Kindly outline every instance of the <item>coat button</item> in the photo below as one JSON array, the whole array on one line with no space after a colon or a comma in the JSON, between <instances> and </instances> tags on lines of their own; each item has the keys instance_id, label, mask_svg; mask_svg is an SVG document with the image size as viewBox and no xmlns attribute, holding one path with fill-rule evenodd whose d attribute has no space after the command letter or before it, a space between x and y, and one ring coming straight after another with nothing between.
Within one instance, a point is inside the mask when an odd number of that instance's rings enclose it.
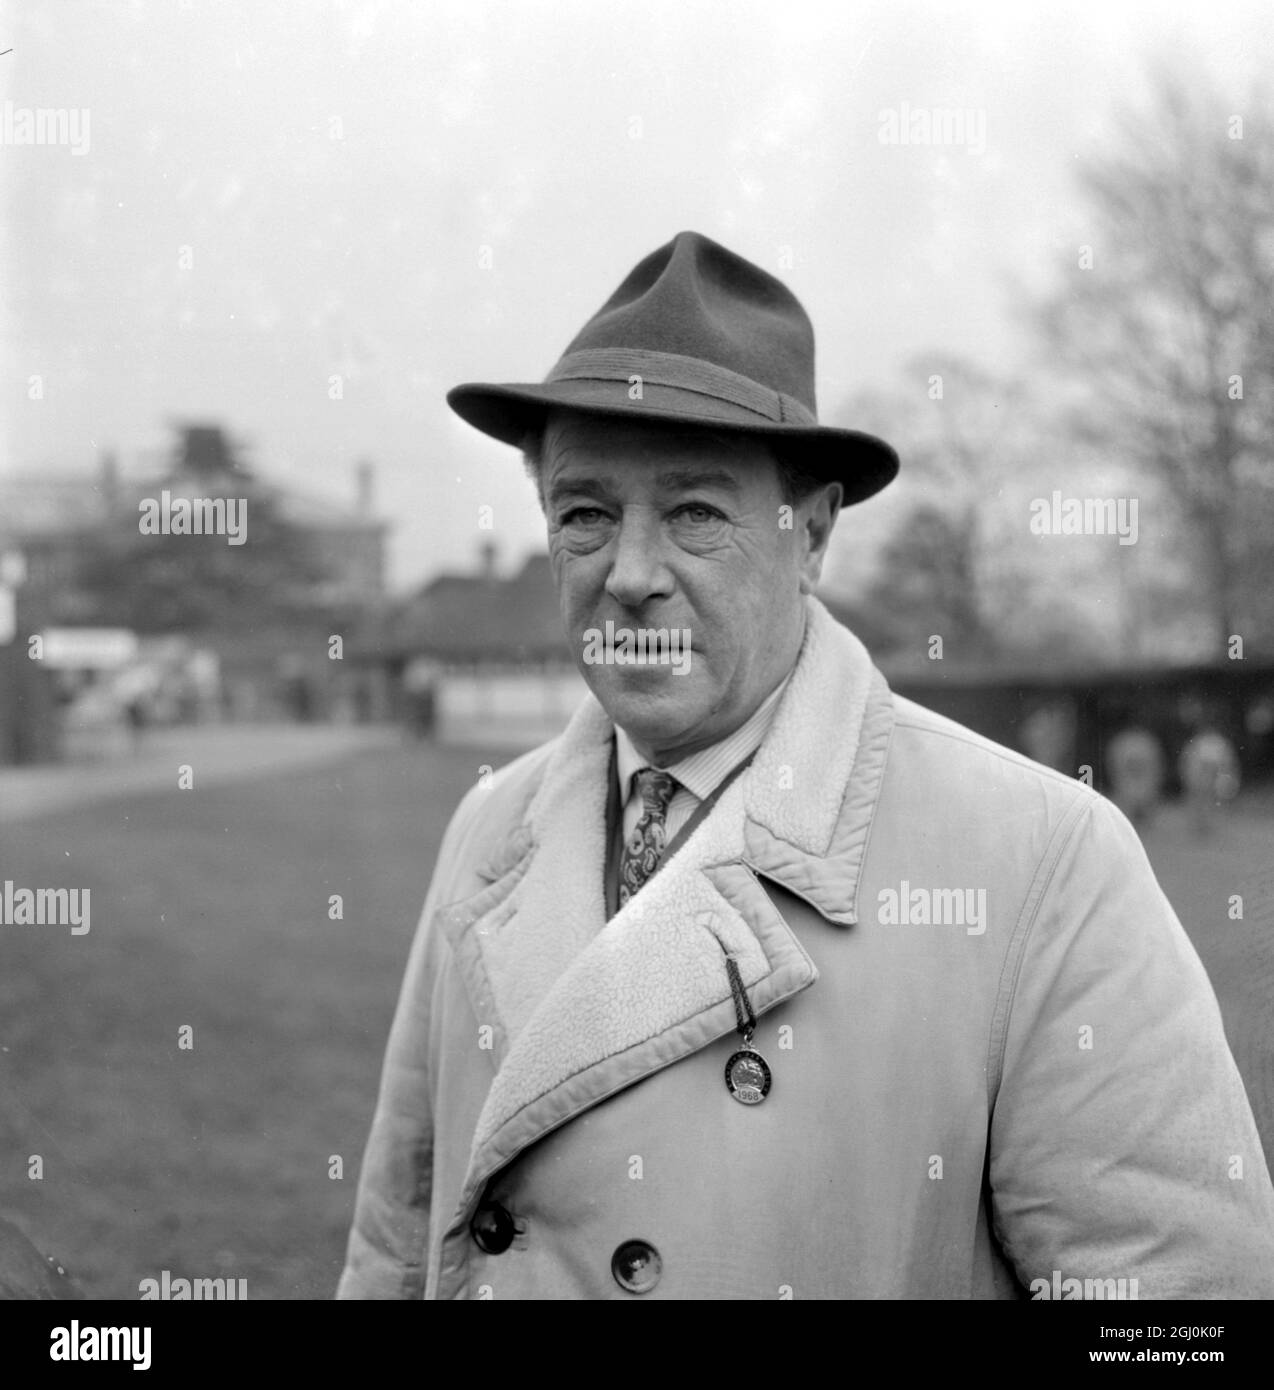
<instances>
[{"instance_id":1,"label":"coat button","mask_svg":"<svg viewBox=\"0 0 1274 1390\"><path fill-rule=\"evenodd\" d=\"M486 1253L496 1255L503 1253L510 1247L515 1233L514 1222L508 1210L498 1202L486 1201L479 1206L470 1223L471 1232L476 1243Z\"/></svg>"},{"instance_id":2,"label":"coat button","mask_svg":"<svg viewBox=\"0 0 1274 1390\"><path fill-rule=\"evenodd\" d=\"M618 1246L612 1257L611 1267L614 1278L620 1286L631 1293L641 1294L651 1291L659 1281L662 1271L662 1260L657 1250L645 1240L630 1240Z\"/></svg>"}]
</instances>

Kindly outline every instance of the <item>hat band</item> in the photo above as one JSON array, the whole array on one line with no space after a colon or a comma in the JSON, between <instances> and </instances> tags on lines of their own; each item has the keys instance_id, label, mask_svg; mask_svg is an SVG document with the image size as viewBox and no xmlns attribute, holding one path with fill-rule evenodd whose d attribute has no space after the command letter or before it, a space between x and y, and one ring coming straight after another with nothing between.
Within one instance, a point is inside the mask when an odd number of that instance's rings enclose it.
<instances>
[{"instance_id":1,"label":"hat band","mask_svg":"<svg viewBox=\"0 0 1274 1390\"><path fill-rule=\"evenodd\" d=\"M817 426L816 416L804 403L787 394L773 390L748 377L699 358L642 349L609 348L605 349L584 349L565 355L550 372L545 383L567 380L631 381L634 376L651 385L673 387L735 404L773 422Z\"/></svg>"}]
</instances>

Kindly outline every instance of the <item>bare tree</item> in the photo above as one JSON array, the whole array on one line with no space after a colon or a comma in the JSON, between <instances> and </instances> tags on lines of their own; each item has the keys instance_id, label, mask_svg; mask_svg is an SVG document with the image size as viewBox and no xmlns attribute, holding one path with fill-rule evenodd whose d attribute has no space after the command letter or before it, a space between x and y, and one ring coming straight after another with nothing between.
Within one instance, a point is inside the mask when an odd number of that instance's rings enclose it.
<instances>
[{"instance_id":1,"label":"bare tree","mask_svg":"<svg viewBox=\"0 0 1274 1390\"><path fill-rule=\"evenodd\" d=\"M915 649L933 635L942 635L951 656L977 661L1024 652L1032 636L1016 617L1026 607L1047 606L1051 577L1005 538L1014 531L1012 488L1036 472L1042 455L1038 440L1046 431L1038 407L1021 382L1004 379L960 355L932 352L911 360L897 389L858 394L840 417L881 434L896 445L903 460L907 489L915 498L878 554L878 573L862 601L893 635L896 645ZM1065 631L1067 615L1048 612L1049 645L1055 647L1059 621ZM1019 541L1027 538L1025 507L1015 521ZM1078 643L1082 634L1063 631Z\"/></svg>"},{"instance_id":2,"label":"bare tree","mask_svg":"<svg viewBox=\"0 0 1274 1390\"><path fill-rule=\"evenodd\" d=\"M1149 108L1122 116L1111 150L1082 169L1080 186L1091 221L1064 284L1039 312L1051 360L1068 379L1057 384L1069 401L1072 436L1159 480L1175 511L1175 525L1194 562L1199 607L1212 654L1223 655L1232 632L1268 646L1274 629L1274 461L1274 144L1270 137L1274 106L1264 96L1230 104L1222 94L1167 70L1154 73Z\"/></svg>"}]
</instances>

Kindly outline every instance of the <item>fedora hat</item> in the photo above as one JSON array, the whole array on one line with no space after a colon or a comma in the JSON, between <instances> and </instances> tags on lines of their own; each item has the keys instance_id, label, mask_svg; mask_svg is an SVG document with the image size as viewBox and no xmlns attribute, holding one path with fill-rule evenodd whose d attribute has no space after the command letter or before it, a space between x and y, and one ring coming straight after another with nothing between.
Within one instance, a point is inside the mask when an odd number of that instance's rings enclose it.
<instances>
[{"instance_id":1,"label":"fedora hat","mask_svg":"<svg viewBox=\"0 0 1274 1390\"><path fill-rule=\"evenodd\" d=\"M549 408L567 408L594 416L660 421L758 437L771 442L783 460L805 472L843 483L846 505L871 497L895 477L900 461L891 446L867 432L818 424L814 388L814 335L809 318L792 292L778 279L699 233L683 232L641 261L578 333L542 383L465 383L450 390L446 400L458 415L483 433L518 447L542 431Z\"/></svg>"}]
</instances>

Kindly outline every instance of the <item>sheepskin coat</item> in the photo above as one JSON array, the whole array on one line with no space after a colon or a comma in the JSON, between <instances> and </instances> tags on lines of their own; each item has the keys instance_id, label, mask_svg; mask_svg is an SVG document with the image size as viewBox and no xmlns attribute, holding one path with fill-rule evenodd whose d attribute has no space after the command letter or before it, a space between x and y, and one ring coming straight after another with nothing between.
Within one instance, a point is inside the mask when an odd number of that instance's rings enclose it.
<instances>
[{"instance_id":1,"label":"sheepskin coat","mask_svg":"<svg viewBox=\"0 0 1274 1390\"><path fill-rule=\"evenodd\" d=\"M611 721L590 696L561 736L467 793L445 836L405 975L364 1161L339 1298L1017 1298L1087 1287L1091 1297L1274 1297L1274 1200L1257 1132L1205 972L1123 815L1095 792L891 693L860 642L812 598L800 659L757 755L660 871L608 922L603 893ZM726 957L733 957L758 1020L753 1044L770 1066L773 1086L762 1104L740 1105L725 1086L725 1060L740 1046ZM494 1254L480 1247L470 1222L493 1202L512 1219L512 1242ZM642 1292L616 1274L618 1251L635 1240L649 1256Z\"/></svg>"}]
</instances>

